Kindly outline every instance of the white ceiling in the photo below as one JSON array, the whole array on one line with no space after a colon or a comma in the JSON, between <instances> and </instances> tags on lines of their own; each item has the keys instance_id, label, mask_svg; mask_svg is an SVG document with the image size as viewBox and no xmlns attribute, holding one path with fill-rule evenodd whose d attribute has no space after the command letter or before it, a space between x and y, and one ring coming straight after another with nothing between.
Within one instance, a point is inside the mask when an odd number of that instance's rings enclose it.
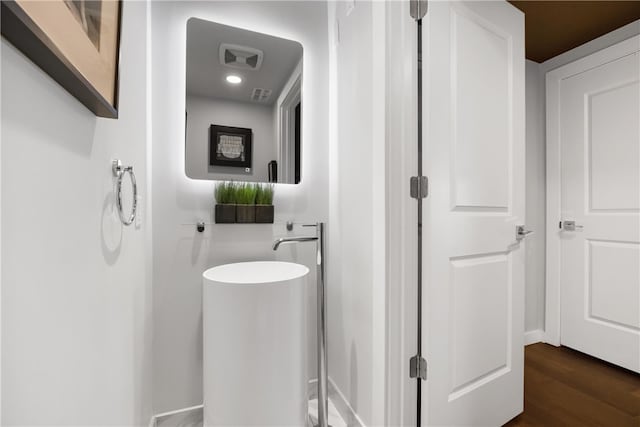
<instances>
[{"instance_id":1,"label":"white ceiling","mask_svg":"<svg viewBox=\"0 0 640 427\"><path fill-rule=\"evenodd\" d=\"M254 88L272 89L273 93L267 102L259 103L265 105L273 104L304 53L302 45L297 42L195 18L191 18L187 24L186 75L186 90L188 95L194 95L245 102L258 103L250 99ZM222 65L219 60L219 48L222 43L234 44L262 50L264 54L263 62L260 70L245 70ZM230 74L240 75L244 81L238 85L233 85L226 82L225 77Z\"/></svg>"}]
</instances>

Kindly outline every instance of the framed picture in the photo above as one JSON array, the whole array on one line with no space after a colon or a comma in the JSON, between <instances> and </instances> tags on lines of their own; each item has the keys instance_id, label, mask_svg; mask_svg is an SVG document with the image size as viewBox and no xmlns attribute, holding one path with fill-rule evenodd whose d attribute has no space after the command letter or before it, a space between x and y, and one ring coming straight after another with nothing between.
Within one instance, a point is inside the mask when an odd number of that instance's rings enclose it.
<instances>
[{"instance_id":1,"label":"framed picture","mask_svg":"<svg viewBox=\"0 0 640 427\"><path fill-rule=\"evenodd\" d=\"M21 0L2 0L0 13L1 17L0 29L3 37L11 43L97 116L111 118L118 118L118 67L121 14L122 5L120 0L53 0L43 1Z\"/></svg>"},{"instance_id":2,"label":"framed picture","mask_svg":"<svg viewBox=\"0 0 640 427\"><path fill-rule=\"evenodd\" d=\"M210 125L210 132L209 155L209 164L215 166L227 166L249 168L251 167L251 156L252 130L249 128L243 128L215 125Z\"/></svg>"}]
</instances>

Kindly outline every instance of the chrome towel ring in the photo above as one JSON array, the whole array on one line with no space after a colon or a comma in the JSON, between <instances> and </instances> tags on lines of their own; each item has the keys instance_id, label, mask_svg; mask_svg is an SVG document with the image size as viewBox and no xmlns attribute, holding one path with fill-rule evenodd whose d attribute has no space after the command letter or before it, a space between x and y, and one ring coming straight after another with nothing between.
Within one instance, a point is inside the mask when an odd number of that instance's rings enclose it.
<instances>
[{"instance_id":1,"label":"chrome towel ring","mask_svg":"<svg viewBox=\"0 0 640 427\"><path fill-rule=\"evenodd\" d=\"M116 204L121 222L126 226L132 225L136 217L137 205L137 186L134 172L132 166L122 166L121 161L115 158L112 162L112 169L113 175L117 178L115 192ZM128 218L124 214L122 206L122 183L125 173L129 173L132 185L133 199L131 212Z\"/></svg>"}]
</instances>

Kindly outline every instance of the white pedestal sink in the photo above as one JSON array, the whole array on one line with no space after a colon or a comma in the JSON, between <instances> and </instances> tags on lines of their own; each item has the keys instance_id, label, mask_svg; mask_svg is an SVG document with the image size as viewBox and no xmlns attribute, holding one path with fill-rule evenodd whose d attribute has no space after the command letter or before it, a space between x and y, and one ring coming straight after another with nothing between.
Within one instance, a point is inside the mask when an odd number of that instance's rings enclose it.
<instances>
[{"instance_id":1,"label":"white pedestal sink","mask_svg":"<svg viewBox=\"0 0 640 427\"><path fill-rule=\"evenodd\" d=\"M305 426L307 418L306 319L306 280L309 270L304 265L282 262L245 262L212 267L203 274L203 314L204 426Z\"/></svg>"}]
</instances>

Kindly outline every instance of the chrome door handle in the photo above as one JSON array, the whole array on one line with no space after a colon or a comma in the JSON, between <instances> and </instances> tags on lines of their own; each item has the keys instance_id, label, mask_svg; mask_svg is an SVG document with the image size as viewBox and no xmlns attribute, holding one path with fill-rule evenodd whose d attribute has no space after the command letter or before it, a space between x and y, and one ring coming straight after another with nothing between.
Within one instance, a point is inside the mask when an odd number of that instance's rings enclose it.
<instances>
[{"instance_id":1,"label":"chrome door handle","mask_svg":"<svg viewBox=\"0 0 640 427\"><path fill-rule=\"evenodd\" d=\"M566 221L560 221L559 228L563 231L573 231L580 230L584 228L584 226L576 224L576 222L572 220L568 220Z\"/></svg>"},{"instance_id":2,"label":"chrome door handle","mask_svg":"<svg viewBox=\"0 0 640 427\"><path fill-rule=\"evenodd\" d=\"M527 230L524 225L517 225L516 228L516 240L521 241L519 240L523 240L526 237L534 233L532 230Z\"/></svg>"}]
</instances>

